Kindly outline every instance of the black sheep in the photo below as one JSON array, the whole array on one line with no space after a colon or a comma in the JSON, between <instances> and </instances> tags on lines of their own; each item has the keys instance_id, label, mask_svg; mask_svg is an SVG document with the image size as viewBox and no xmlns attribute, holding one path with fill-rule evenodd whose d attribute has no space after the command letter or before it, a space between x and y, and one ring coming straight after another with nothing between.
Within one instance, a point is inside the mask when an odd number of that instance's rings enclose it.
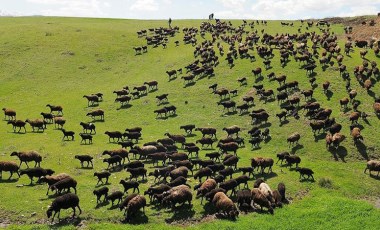
<instances>
[{"instance_id":1,"label":"black sheep","mask_svg":"<svg viewBox=\"0 0 380 230\"><path fill-rule=\"evenodd\" d=\"M108 180L111 175L111 173L107 171L103 171L105 172L95 172L94 175L95 176L98 178L97 186L99 183L100 182L102 182L103 184L103 180L101 179L106 178L106 184L108 184Z\"/></svg>"},{"instance_id":2,"label":"black sheep","mask_svg":"<svg viewBox=\"0 0 380 230\"><path fill-rule=\"evenodd\" d=\"M47 213L47 217L50 218L54 211L54 214L52 220L53 221L56 214L58 213L58 217L59 219L61 209L65 209L72 208L74 212L73 215L74 218L75 214L75 209L77 206L80 212L79 215L83 212L82 211L79 205L79 199L77 195L75 194L69 193L58 197L53 201L51 206L48 208Z\"/></svg>"},{"instance_id":3,"label":"black sheep","mask_svg":"<svg viewBox=\"0 0 380 230\"><path fill-rule=\"evenodd\" d=\"M34 183L33 182L33 177L36 177L40 179L41 177L54 174L54 171L50 169L45 169L38 167L36 168L31 168L25 169L20 171L20 176L24 175L25 174L29 177L31 181L30 184Z\"/></svg>"},{"instance_id":4,"label":"black sheep","mask_svg":"<svg viewBox=\"0 0 380 230\"><path fill-rule=\"evenodd\" d=\"M131 173L130 178L131 181L134 178L136 178L136 181L139 176L142 176L143 181L147 176L147 174L146 176L147 170L145 168L141 167L137 168L128 168L127 171Z\"/></svg>"},{"instance_id":5,"label":"black sheep","mask_svg":"<svg viewBox=\"0 0 380 230\"><path fill-rule=\"evenodd\" d=\"M135 181L130 181L120 180L119 184L122 184L124 188L124 193L127 193L128 190L132 188L133 188L133 194L137 188L137 190L138 194L140 192L139 189L139 182Z\"/></svg>"},{"instance_id":6,"label":"black sheep","mask_svg":"<svg viewBox=\"0 0 380 230\"><path fill-rule=\"evenodd\" d=\"M77 183L77 181L70 177L67 177L57 182L50 187L53 192L55 190L59 193L57 194L61 194L62 192L62 190L67 189L69 193L70 192L70 188L73 188L75 192L76 195L77 191L76 189Z\"/></svg>"},{"instance_id":7,"label":"black sheep","mask_svg":"<svg viewBox=\"0 0 380 230\"><path fill-rule=\"evenodd\" d=\"M100 200L101 196L104 196L104 200L102 201L106 201L106 198L108 194L109 190L109 188L107 187L103 187L99 189L93 191L93 194L96 195L97 199L97 203L101 202Z\"/></svg>"},{"instance_id":8,"label":"black sheep","mask_svg":"<svg viewBox=\"0 0 380 230\"><path fill-rule=\"evenodd\" d=\"M107 162L108 163L108 167L106 168L109 168L111 166L117 165L121 166L122 164L123 157L122 159L122 157L118 155L115 155L111 157L106 159L103 159L103 162Z\"/></svg>"},{"instance_id":9,"label":"black sheep","mask_svg":"<svg viewBox=\"0 0 380 230\"><path fill-rule=\"evenodd\" d=\"M89 155L75 155L75 159L78 159L80 161L82 169L84 167L83 164L85 162L87 162L87 167L89 167L90 162L92 167L93 167L93 161L92 163L93 157Z\"/></svg>"},{"instance_id":10,"label":"black sheep","mask_svg":"<svg viewBox=\"0 0 380 230\"><path fill-rule=\"evenodd\" d=\"M301 178L305 178L305 175L309 177L306 179L309 179L311 177L314 182L314 178L313 175L314 173L311 169L307 168L296 168L296 171L300 173L300 181L301 179Z\"/></svg>"},{"instance_id":11,"label":"black sheep","mask_svg":"<svg viewBox=\"0 0 380 230\"><path fill-rule=\"evenodd\" d=\"M118 200L118 204L117 202L118 205L121 201L123 197L123 192L119 191L114 191L116 192L113 192L107 196L106 197L106 201L110 201L112 202L112 206L114 206L114 201L117 200Z\"/></svg>"},{"instance_id":12,"label":"black sheep","mask_svg":"<svg viewBox=\"0 0 380 230\"><path fill-rule=\"evenodd\" d=\"M198 177L200 183L201 182L202 177L206 177L207 179L212 176L213 171L210 168L206 167L207 168L203 168L198 171L194 176L194 179L197 179Z\"/></svg>"}]
</instances>

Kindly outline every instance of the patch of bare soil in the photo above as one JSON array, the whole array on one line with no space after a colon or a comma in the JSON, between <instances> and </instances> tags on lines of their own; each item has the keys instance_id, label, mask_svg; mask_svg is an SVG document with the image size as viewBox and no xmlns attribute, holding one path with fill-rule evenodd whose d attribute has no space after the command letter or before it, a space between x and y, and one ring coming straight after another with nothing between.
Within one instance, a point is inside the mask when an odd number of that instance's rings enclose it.
<instances>
[{"instance_id":1,"label":"patch of bare soil","mask_svg":"<svg viewBox=\"0 0 380 230\"><path fill-rule=\"evenodd\" d=\"M184 227L196 224L201 223L212 221L216 219L216 216L214 215L207 215L200 218L193 218L177 220L173 221L168 221L167 219L166 223L173 225L182 226Z\"/></svg>"},{"instance_id":2,"label":"patch of bare soil","mask_svg":"<svg viewBox=\"0 0 380 230\"><path fill-rule=\"evenodd\" d=\"M377 199L375 203L375 207L379 209L380 209L380 199Z\"/></svg>"},{"instance_id":3,"label":"patch of bare soil","mask_svg":"<svg viewBox=\"0 0 380 230\"><path fill-rule=\"evenodd\" d=\"M351 26L352 28L352 33L348 34L346 34L347 37L351 37L353 41L354 40L368 40L366 41L373 40L380 40L380 17L374 16L360 16L360 17L338 18L339 17L333 18L329 18L323 19L333 24L342 24L345 26ZM375 24L372 26L370 25L371 20L373 20Z\"/></svg>"}]
</instances>

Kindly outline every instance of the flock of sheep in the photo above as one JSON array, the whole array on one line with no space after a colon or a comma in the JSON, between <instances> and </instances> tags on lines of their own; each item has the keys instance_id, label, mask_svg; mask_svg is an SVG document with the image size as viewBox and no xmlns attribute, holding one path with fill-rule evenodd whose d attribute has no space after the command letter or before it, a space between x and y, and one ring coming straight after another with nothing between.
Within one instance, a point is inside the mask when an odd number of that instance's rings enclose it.
<instances>
[{"instance_id":1,"label":"flock of sheep","mask_svg":"<svg viewBox=\"0 0 380 230\"><path fill-rule=\"evenodd\" d=\"M194 198L191 186L187 184L187 178L191 176L200 182L193 187L196 192L196 198L205 199L213 204L217 211L223 216L234 219L241 213L266 208L272 215L274 208L288 202L284 183L279 183L275 191L264 181L258 177L251 189L247 183L256 176L271 172L275 161L271 158L257 157L251 159L251 167L238 167L239 160L238 150L245 146L245 139L239 136L241 129L238 125L223 128L227 135L216 144L220 151L206 153L207 160L199 158L199 152L205 147L212 147L216 139L217 129L212 127L196 127L193 123L178 127L184 130L185 135L165 133L163 138L137 146L142 134L142 127L127 128L124 133L117 131L106 131L109 141L120 144L121 148L113 150L105 150L101 155L109 155L102 161L107 164L106 170L94 173L97 183L106 185L115 168L124 168L131 176L119 182L125 191L110 192L108 187L104 186L93 191L98 203L110 201L113 207L115 201L129 222L147 205L146 195L151 205L175 208L176 204L186 205L190 208ZM281 112L274 115L280 119L281 124L291 116L298 120L300 111L308 120L313 133L326 132L326 148L338 148L340 143L346 139L340 132L343 126L330 117L332 111L313 99L315 77L314 70L317 65L316 57L323 69L326 65L338 65L342 79L346 83L347 97L340 99L341 110L346 110L351 103L354 111L349 115L351 134L355 144L364 141L358 120L367 118L367 114L358 110L360 103L356 98L356 91L350 87L350 74L343 62L344 56L352 52L354 44L362 48L370 47L377 54L380 45L376 42L368 43L347 41L344 54L341 53L336 36L329 31L329 24L322 23L318 25L322 33L308 32L293 34L269 35L262 29L261 34L255 29L255 22L248 23L244 21L240 26L234 27L230 22L202 22L199 28L183 28L183 43L194 46L194 61L184 67L187 75L181 77L186 85L192 83L198 78L214 75L214 68L219 65L219 58L224 56L231 69L240 58L255 62L262 58L265 70L270 69L274 48L280 50L280 61L284 68L292 57L301 64L313 89L299 90L297 81L287 82L285 75L268 74L268 79L278 82L277 96L274 89L266 89L260 84L253 85L258 99L270 104L277 99ZM48 183L47 194L53 190L57 195L47 211L48 218L59 215L61 209L73 208L75 216L77 207L80 213L79 198L76 194L77 180L65 173L54 174L54 170L40 167L43 158L37 151L19 151L10 154L20 159L20 165L10 161L0 161L0 173L9 171L11 179L15 172L19 177L27 174L32 184L37 177L37 183ZM245 96L241 105L230 99L230 94L237 94L237 91L226 89L215 84L208 87L222 100L217 104L222 106L227 114L239 109L241 115L248 114L252 119L252 128L248 131L249 141L253 149L259 148L260 142L269 140L270 128L260 129L261 123L266 123L272 114L264 109L249 111L254 104L254 96ZM48 104L51 113L41 113L43 119L21 121L16 119L16 111L8 108L3 108L6 121L12 125L14 132L26 131L26 122L32 127L33 132L43 132L47 125L52 123L63 132L63 139L74 141L76 132L63 129L66 122L62 107ZM149 44L156 48L159 44L166 48L170 38L179 33L179 28L155 28L145 32L139 31L138 36L147 41L147 46L135 47L136 55L147 53ZM370 63L364 59L368 51L359 52L364 62L355 68L354 77L368 92L380 76L375 60ZM117 97L114 102L120 102L122 107L127 105L134 99L158 88L158 81L151 81L130 90L127 86L113 92ZM300 167L301 157L287 152L277 153L277 163L285 161L288 167L296 166L296 171L300 173L300 180L314 180L313 169ZM82 143L91 144L96 131L95 123L80 122L84 132L80 133ZM98 106L104 96L101 92L82 96L88 100L88 106ZM154 111L157 118L175 114L177 108L172 105L163 107ZM89 155L76 155L75 159L79 160L82 167L94 167L94 158ZM375 171L380 172L380 161L369 159L364 173ZM297 145L302 136L298 133L291 133L286 140L289 146ZM104 120L105 110L95 109L86 115L94 119ZM140 183L153 178L156 185L148 188L142 195L139 188ZM194 131L200 131L203 137L190 144L186 138ZM261 66L251 71L257 83L263 78ZM183 72L181 68L166 71L170 81ZM380 99L375 99L373 107L376 115L380 115ZM168 101L168 94L162 94L156 97L159 106L164 101ZM145 167L147 163L162 165L149 172ZM328 95L330 83L326 81L323 85L323 92ZM300 92L305 98L305 104L300 105L301 98L295 92ZM247 84L245 78L237 79L241 85ZM249 53L256 48L258 58ZM28 162L35 162L34 168L29 168ZM236 172L242 172L242 175L232 178ZM282 22L281 26L294 26ZM23 162L28 168L21 169ZM211 35L211 40L206 38L206 34ZM133 189L133 194L128 194L129 189ZM308 23L308 28L315 25ZM204 40L200 43L199 36Z\"/></svg>"}]
</instances>

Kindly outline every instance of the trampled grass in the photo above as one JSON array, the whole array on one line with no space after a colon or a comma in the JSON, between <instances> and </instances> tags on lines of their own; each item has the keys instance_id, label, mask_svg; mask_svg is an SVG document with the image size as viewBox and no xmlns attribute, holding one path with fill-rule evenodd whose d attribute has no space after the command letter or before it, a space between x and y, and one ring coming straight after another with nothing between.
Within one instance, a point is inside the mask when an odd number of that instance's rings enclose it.
<instances>
[{"instance_id":1,"label":"trampled grass","mask_svg":"<svg viewBox=\"0 0 380 230\"><path fill-rule=\"evenodd\" d=\"M242 127L241 135L246 139L246 147L238 150L239 166L249 166L251 157L262 156L276 158L276 153L283 151L293 151L302 158L301 166L313 168L317 182L300 182L298 172L275 164L272 174L263 176L274 189L280 181L286 183L288 196L293 202L281 209L276 209L274 217L263 213L240 215L237 221L219 220L204 216L214 213L212 205L201 205L199 200L194 199L192 209L180 208L174 212L169 209L146 208L146 218L138 218L137 224L127 227L161 229L171 227L238 229L258 228L303 229L315 228L320 229L374 229L378 226L380 213L373 205L380 195L379 179L363 173L366 159L378 158L378 134L379 121L373 112L372 105L379 88L377 83L372 90L373 94L369 94L361 87L353 76L353 67L361 64L358 47L350 57L344 56L344 62L352 76L351 87L358 91L357 99L361 101L359 109L369 114L368 124L360 120L365 147L356 148L350 136L348 114L339 109L339 100L347 95L336 65L323 72L319 65L316 69L317 86L313 97L325 107L334 109L332 116L343 125L342 133L348 137L337 151L330 152L326 150L323 134L316 141L304 116L297 120L289 117L289 123L280 126L275 114L281 111L276 102L264 103L259 101L252 88L252 84L264 84L266 88L275 90L278 86L277 82L271 82L266 78L256 83L250 71L257 67L263 67L262 59L253 51L257 58L256 62L238 58L231 70L222 56L219 66L215 67L215 77L199 79L193 86L184 87L181 77L169 82L165 70L183 68L194 60L193 47L182 43L182 32L169 39L168 49L148 47L148 53L137 56L131 47L145 45L145 40L137 37L136 30L167 26L166 21L146 21L103 19L30 17L26 18L0 18L0 106L17 110L17 119L40 118L40 112L49 112L46 104L58 104L64 106L65 128L80 133L82 129L79 122L92 120L84 115L95 108L105 109L105 122L96 122L97 132L92 145L81 145L79 135L75 141L62 141L62 133L51 125L42 133L33 133L28 125L26 134L13 133L11 126L4 121L0 122L0 160L19 161L9 155L14 150L38 150L44 158L41 166L70 174L78 181L78 193L83 212L79 219L52 226L72 228L79 223L89 228L125 228L122 213L115 209L109 210L110 205L96 208L96 198L92 194L97 181L93 176L93 171L99 171L107 167L101 154L105 150L120 147L109 142L104 131L123 130L128 127L141 126L144 134L138 144L159 139L167 132L176 134L183 133L178 126L186 124L194 124L199 127L216 127L218 140L226 136L223 127L234 125ZM3 178L0 182L1 191L0 206L1 222L13 224L12 228L35 228L47 228L46 209L54 198L45 196L47 185L28 186L30 180L25 176L17 180L7 181L8 173L3 173ZM207 88L214 83L229 89L238 89L238 96L231 98L240 104L244 95L251 94L255 97L255 109L264 108L270 112L269 122L271 141L261 144L261 149L251 150L247 132L252 127L249 115L226 115L217 103L220 99ZM132 88L151 80L159 81L158 90L131 102L130 108L120 108L120 104L114 102L115 96L112 92L127 85ZM311 88L304 70L292 59L284 69L280 67L278 50L275 50L271 69L264 71L264 77L270 72L287 75L287 81L298 80L302 90ZM177 116L157 120L153 111L158 108L155 97L163 93L169 93L169 102L177 107ZM264 27L267 33L296 33L301 22L295 22L295 27L282 27L278 21L274 21L265 26L255 26L259 32ZM77 154L89 154L95 157L94 169L81 169L78 161L73 158ZM87 100L82 95L103 92L105 97L98 107L87 107ZM130 175L124 171L113 173L109 186L110 190L122 190L119 180ZM287 135L297 131L301 134L300 145L295 149L290 149L286 142ZM173 26L186 27L199 27L201 21L196 20L173 21ZM331 82L332 97L328 100L322 91L322 83L327 80ZM341 39L338 44L344 48L343 31L342 25L333 25L332 29ZM318 182L322 177L332 181L332 188L320 187ZM248 86L240 86L236 79L243 76L248 76ZM148 181L140 186L141 192L154 183L151 176ZM195 136L188 137L188 142L194 142L201 137L200 132L194 132ZM370 61L378 61L371 50L367 56ZM71 214L70 210L61 212L62 219ZM200 157L205 159L205 153L213 150L201 150ZM152 164L146 164L149 171L153 170ZM180 46L174 47L175 40L180 41ZM196 182L190 177L190 184L195 186ZM231 21L237 27L241 21ZM315 26L309 31L320 31ZM228 46L222 43L226 51Z\"/></svg>"}]
</instances>

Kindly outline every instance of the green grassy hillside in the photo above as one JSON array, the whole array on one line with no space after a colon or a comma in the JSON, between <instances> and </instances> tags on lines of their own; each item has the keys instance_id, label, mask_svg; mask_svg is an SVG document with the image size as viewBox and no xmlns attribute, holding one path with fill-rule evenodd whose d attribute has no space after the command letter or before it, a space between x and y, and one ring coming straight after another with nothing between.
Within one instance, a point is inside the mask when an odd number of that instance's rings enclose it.
<instances>
[{"instance_id":1,"label":"green grassy hillside","mask_svg":"<svg viewBox=\"0 0 380 230\"><path fill-rule=\"evenodd\" d=\"M250 165L250 158L260 156L276 158L276 154L282 151L293 151L302 158L301 166L313 168L316 182L300 182L298 172L275 164L272 173L263 176L272 188L276 188L279 182L285 182L290 203L281 209L276 209L273 216L262 213L241 214L236 222L215 219L212 205L201 205L199 200L194 199L191 209L179 208L174 212L170 209L147 206L146 217L138 219L133 227L138 229L147 228L187 227L196 229L235 228L327 229L331 228L348 229L375 229L379 224L380 211L374 206L380 195L379 179L363 173L367 159L378 158L379 142L377 132L380 123L373 111L372 104L380 89L379 84L375 84L370 95L361 87L353 76L353 67L363 64L357 47L350 57L345 56L343 61L352 77L351 87L358 91L357 99L361 101L360 110L369 114L368 123L358 120L363 127L364 145L359 148L355 147L350 134L348 117L351 111L344 112L340 110L339 99L348 96L336 64L325 71L318 65L315 71L318 85L314 91L314 98L324 107L333 109L332 116L343 125L342 133L348 137L337 151L327 151L323 134L315 139L306 119L302 114L300 119L289 118L289 123L280 126L275 114L281 111L276 101L264 104L254 93L253 84L264 84L265 88L276 90L279 84L266 78L256 83L250 70L264 65L254 49L249 52L257 57L256 63L245 59L236 59L234 67L230 69L223 57L219 57L220 63L215 69L215 77L199 79L194 85L185 87L181 77L169 82L166 70L183 68L194 60L194 47L183 44L182 27L199 27L201 20L173 21L172 26L179 26L182 31L170 39L166 49L148 47L148 52L142 55L136 55L132 47L147 44L143 38L138 38L136 32L142 29L168 26L166 21L150 21L68 18L29 17L25 18L0 18L0 106L17 110L17 118L22 120L40 118L40 112L50 112L45 104L63 105L66 121L65 128L80 133L82 129L79 123L92 121L85 113L99 107L105 111L105 122L96 122L97 132L91 145L81 145L79 136L73 141L62 141L62 133L51 125L42 133L33 133L27 124L27 134L13 133L12 127L4 120L0 122L0 161L6 160L19 161L10 155L11 151L35 150L43 156L42 168L52 168L57 173L66 172L78 180L78 194L83 212L79 219L62 221L53 225L72 228L78 225L90 228L126 228L121 222L124 217L118 209L109 209L110 205L96 208L96 198L92 193L97 181L92 174L107 167L101 154L104 150L120 148L117 144L109 143L104 131L123 130L128 127L141 126L144 130L138 145L164 137L164 133L183 134L180 125L194 124L198 127L216 127L218 140L226 136L223 127L237 125L242 128L241 136L246 139L246 146L238 150L239 167ZM7 181L8 173L3 171L3 178L0 182L0 224L9 225L14 228L50 227L45 213L54 198L45 196L47 185L29 185L29 180L25 175L18 180ZM263 108L270 112L269 124L271 138L269 142L263 142L260 149L251 150L247 131L252 127L249 115L225 114L218 104L219 96L211 94L208 86L217 82L219 87L238 90L238 96L230 98L241 105L243 96L249 94L255 96L255 106L249 110ZM158 90L131 102L129 108L120 108L120 103L114 103L115 96L112 92L128 85L130 89L151 80L158 80ZM292 56L286 68L280 68L279 51L275 50L275 56L272 60L272 69L264 70L264 76L271 72L287 75L287 81L298 80L300 89L311 89L304 71ZM170 104L177 106L177 116L157 120L153 111L158 108L155 96L168 92ZM294 27L282 27L278 21L270 21L267 26L257 25L254 30L264 29L268 34L285 33L296 33L301 23L294 21ZM94 169L81 169L78 161L73 158L77 154L89 154L94 156ZM122 190L119 180L130 176L123 170L112 174L108 187L112 190ZM88 107L84 95L98 92L104 93L104 99L98 107ZM292 132L299 132L301 136L300 145L294 149L289 148L286 139ZM343 25L332 25L331 30L340 37L339 44L344 47ZM323 93L322 83L330 80L333 94L329 100ZM153 184L153 176L139 186L141 193ZM326 188L318 183L321 178L332 180L332 188ZM236 79L245 75L248 79L248 86L240 86ZM189 143L201 138L200 132L193 132L197 135L186 137ZM366 57L371 61L379 61L371 49ZM206 153L214 150L201 150L200 158L204 159ZM61 212L61 219L71 214L69 210ZM191 177L188 183L194 186L197 182ZM151 171L155 168L149 163L145 166ZM242 21L232 21L234 26L239 26ZM309 30L321 33L315 26ZM177 48L173 42L177 40L181 42ZM221 41L226 51L229 46ZM254 178L248 185L253 187ZM204 40L198 35L199 42ZM301 96L301 105L305 101Z\"/></svg>"}]
</instances>

